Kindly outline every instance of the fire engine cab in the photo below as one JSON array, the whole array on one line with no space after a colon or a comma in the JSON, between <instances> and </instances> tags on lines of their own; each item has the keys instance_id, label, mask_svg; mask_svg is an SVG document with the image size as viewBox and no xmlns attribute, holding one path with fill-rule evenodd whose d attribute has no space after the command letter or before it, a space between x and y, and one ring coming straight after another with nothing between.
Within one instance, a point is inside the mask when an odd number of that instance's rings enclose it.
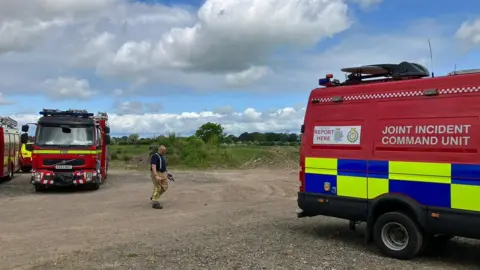
<instances>
[{"instance_id":1,"label":"fire engine cab","mask_svg":"<svg viewBox=\"0 0 480 270\"><path fill-rule=\"evenodd\" d=\"M95 115L84 110L68 110L64 111L47 109L40 112L41 116L37 123L32 158L32 173L31 182L34 186L36 191L53 186L82 186L97 190L107 177L108 165L108 146L110 142L110 128L108 124L108 114L102 113ZM23 125L22 129L23 133L21 137L22 143L27 143L29 125Z\"/></svg>"},{"instance_id":2,"label":"fire engine cab","mask_svg":"<svg viewBox=\"0 0 480 270\"><path fill-rule=\"evenodd\" d=\"M352 230L358 222L366 222L366 241L373 240L384 255L400 259L409 259L421 253L429 243L439 244L457 236L480 239L480 130L480 70L455 71L444 76L433 77L425 67L417 63L403 62L399 64L385 64L346 68L341 70L350 74L344 83L334 79L330 74L320 80L321 87L311 91L302 128L298 201L297 217L330 216L349 220Z\"/></svg>"}]
</instances>

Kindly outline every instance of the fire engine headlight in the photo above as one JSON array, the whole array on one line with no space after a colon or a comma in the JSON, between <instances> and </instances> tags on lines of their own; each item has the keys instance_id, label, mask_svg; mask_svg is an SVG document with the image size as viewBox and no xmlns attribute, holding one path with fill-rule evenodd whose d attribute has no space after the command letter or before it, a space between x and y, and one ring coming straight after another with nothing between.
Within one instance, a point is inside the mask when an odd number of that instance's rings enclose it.
<instances>
[{"instance_id":1,"label":"fire engine headlight","mask_svg":"<svg viewBox=\"0 0 480 270\"><path fill-rule=\"evenodd\" d=\"M42 176L43 175L39 172L32 173L33 176L35 181L40 181Z\"/></svg>"},{"instance_id":2,"label":"fire engine headlight","mask_svg":"<svg viewBox=\"0 0 480 270\"><path fill-rule=\"evenodd\" d=\"M87 172L85 175L86 181L91 181L92 179L93 173L91 172Z\"/></svg>"}]
</instances>

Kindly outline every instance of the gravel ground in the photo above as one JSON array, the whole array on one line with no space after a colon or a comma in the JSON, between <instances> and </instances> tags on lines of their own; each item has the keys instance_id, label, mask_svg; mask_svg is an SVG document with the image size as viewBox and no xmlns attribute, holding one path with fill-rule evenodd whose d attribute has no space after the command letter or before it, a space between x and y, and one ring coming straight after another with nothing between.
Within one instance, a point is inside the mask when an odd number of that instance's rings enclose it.
<instances>
[{"instance_id":1,"label":"gravel ground","mask_svg":"<svg viewBox=\"0 0 480 270\"><path fill-rule=\"evenodd\" d=\"M60 191L35 194L28 182L27 175L17 175L12 181L0 184L0 199L1 207L0 239L2 246L0 269L250 269L480 269L480 241L455 238L444 246L429 249L423 256L411 261L400 261L382 257L373 245L366 246L363 242L363 225L355 233L349 230L347 221L324 217L297 219L295 215L296 203L296 173L287 171L243 170L236 171L180 172L175 174L177 182L172 185L163 199L165 210L150 209L148 200L151 190L151 183L144 172L120 171L111 172L107 184L97 191Z\"/></svg>"}]
</instances>

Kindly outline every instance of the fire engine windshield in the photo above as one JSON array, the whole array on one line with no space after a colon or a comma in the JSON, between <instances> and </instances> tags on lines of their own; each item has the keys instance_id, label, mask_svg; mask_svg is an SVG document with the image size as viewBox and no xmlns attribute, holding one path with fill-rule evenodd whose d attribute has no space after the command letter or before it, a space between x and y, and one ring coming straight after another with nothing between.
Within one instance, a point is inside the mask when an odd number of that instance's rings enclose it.
<instances>
[{"instance_id":1,"label":"fire engine windshield","mask_svg":"<svg viewBox=\"0 0 480 270\"><path fill-rule=\"evenodd\" d=\"M40 146L84 146L93 145L94 135L94 126L70 126L66 127L60 126L49 126L41 125L37 127L36 138L36 144Z\"/></svg>"}]
</instances>

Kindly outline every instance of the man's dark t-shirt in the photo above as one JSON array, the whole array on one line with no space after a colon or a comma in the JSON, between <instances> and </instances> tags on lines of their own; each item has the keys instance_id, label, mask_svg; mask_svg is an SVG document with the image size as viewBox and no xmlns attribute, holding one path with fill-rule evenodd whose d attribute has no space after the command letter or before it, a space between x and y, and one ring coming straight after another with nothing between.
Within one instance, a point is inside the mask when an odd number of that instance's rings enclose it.
<instances>
[{"instance_id":1,"label":"man's dark t-shirt","mask_svg":"<svg viewBox=\"0 0 480 270\"><path fill-rule=\"evenodd\" d=\"M162 172L162 173L166 171L166 162L164 157L158 153L156 153L152 155L151 162L152 165L156 165L156 168L157 172Z\"/></svg>"}]
</instances>

